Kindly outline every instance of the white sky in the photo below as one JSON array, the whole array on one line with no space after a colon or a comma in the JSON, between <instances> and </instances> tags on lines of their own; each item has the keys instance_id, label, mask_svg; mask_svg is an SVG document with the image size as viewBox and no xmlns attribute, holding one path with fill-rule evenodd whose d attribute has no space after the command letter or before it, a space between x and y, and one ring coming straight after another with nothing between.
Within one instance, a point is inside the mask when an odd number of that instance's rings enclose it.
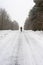
<instances>
[{"instance_id":1,"label":"white sky","mask_svg":"<svg viewBox=\"0 0 43 65\"><path fill-rule=\"evenodd\" d=\"M19 24L21 26L23 26L26 18L28 15L30 10L34 5L34 4L33 0L0 0L0 8L5 8L8 13L10 16L12 20L16 20Z\"/></svg>"}]
</instances>

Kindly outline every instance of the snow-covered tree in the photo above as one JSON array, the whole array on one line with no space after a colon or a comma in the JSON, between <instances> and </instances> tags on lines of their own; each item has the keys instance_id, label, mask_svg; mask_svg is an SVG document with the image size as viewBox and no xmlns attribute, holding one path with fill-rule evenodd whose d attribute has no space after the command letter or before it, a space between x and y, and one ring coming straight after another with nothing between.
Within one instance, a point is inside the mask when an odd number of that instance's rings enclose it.
<instances>
[{"instance_id":1,"label":"snow-covered tree","mask_svg":"<svg viewBox=\"0 0 43 65\"><path fill-rule=\"evenodd\" d=\"M43 30L43 1L41 0L34 0L36 4L35 4L33 8L31 10L28 17L28 21L26 20L25 24L24 29L28 29L29 31L29 29L34 30ZM38 3L36 3L36 2L37 2ZM28 23L28 24L27 25L27 23ZM29 23L30 23L30 24L29 25Z\"/></svg>"}]
</instances>

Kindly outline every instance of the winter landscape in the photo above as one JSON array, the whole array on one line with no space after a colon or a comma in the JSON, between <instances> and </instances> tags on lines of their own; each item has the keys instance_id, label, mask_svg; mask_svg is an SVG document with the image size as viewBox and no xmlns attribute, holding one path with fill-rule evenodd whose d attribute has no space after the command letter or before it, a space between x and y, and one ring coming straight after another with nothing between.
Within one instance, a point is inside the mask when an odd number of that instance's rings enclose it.
<instances>
[{"instance_id":1,"label":"winter landscape","mask_svg":"<svg viewBox=\"0 0 43 65\"><path fill-rule=\"evenodd\" d=\"M43 0L0 0L0 65L43 65Z\"/></svg>"},{"instance_id":2,"label":"winter landscape","mask_svg":"<svg viewBox=\"0 0 43 65\"><path fill-rule=\"evenodd\" d=\"M43 31L34 31L30 30L21 32L22 31L16 31L6 30L2 30L4 31L0 31L0 65L43 65Z\"/></svg>"}]
</instances>

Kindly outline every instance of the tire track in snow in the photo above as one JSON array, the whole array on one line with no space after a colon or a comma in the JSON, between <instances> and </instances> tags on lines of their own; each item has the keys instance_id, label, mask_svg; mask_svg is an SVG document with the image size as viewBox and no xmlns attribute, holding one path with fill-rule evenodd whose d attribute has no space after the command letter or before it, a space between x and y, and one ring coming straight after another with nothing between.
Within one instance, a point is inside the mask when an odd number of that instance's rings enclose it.
<instances>
[{"instance_id":1,"label":"tire track in snow","mask_svg":"<svg viewBox=\"0 0 43 65\"><path fill-rule=\"evenodd\" d=\"M30 46L33 54L33 57L36 63L36 65L43 65L43 55L40 54L39 52L41 52L42 54L41 47L40 47L37 45L37 40L36 40L29 35L27 36L27 34L24 32L25 33L25 37L27 40L29 42L30 41ZM29 43L28 44L29 45ZM36 43L36 44L35 44ZM36 45L36 46L35 46Z\"/></svg>"},{"instance_id":2,"label":"tire track in snow","mask_svg":"<svg viewBox=\"0 0 43 65\"><path fill-rule=\"evenodd\" d=\"M15 65L19 65L19 61L18 63L19 59L19 55L21 46L22 41L21 38L21 32L20 32L18 40L18 46L17 50L16 57Z\"/></svg>"},{"instance_id":3,"label":"tire track in snow","mask_svg":"<svg viewBox=\"0 0 43 65\"><path fill-rule=\"evenodd\" d=\"M37 54L38 52L39 54L43 59L43 48L40 46L41 42L39 41L42 41L38 39L38 40L33 36L30 35L30 33L28 33L26 34L25 32L26 36L27 36L28 39L29 38L28 40L30 40L32 44L31 45L35 47L33 48L37 50ZM29 35L28 36L27 35L27 34ZM35 36L37 36L36 34ZM32 32L32 34L33 34L33 33Z\"/></svg>"},{"instance_id":4,"label":"tire track in snow","mask_svg":"<svg viewBox=\"0 0 43 65\"><path fill-rule=\"evenodd\" d=\"M31 61L32 65L37 65L36 60L34 58L33 51L30 43L30 39L29 41L25 33L23 33L26 41L27 43L25 44L28 44L29 49L31 53L30 52L31 57ZM30 65L31 65L31 64L30 63Z\"/></svg>"},{"instance_id":5,"label":"tire track in snow","mask_svg":"<svg viewBox=\"0 0 43 65\"><path fill-rule=\"evenodd\" d=\"M16 39L18 36L17 32L16 34L16 38L14 35L15 35L13 31L13 34L11 36L12 37L7 40L8 42L9 43L6 42L4 47L1 48L4 49L0 51L2 52L0 55L0 65L4 65L8 64L9 65L9 63L11 63L9 59L10 59L12 52L14 49L12 48L16 45L13 43L16 43L14 42L18 40ZM13 35L13 38L12 36ZM10 50L11 50L11 51L10 52ZM6 59L6 60L5 61L5 59ZM3 63L2 64L2 62L3 62Z\"/></svg>"},{"instance_id":6,"label":"tire track in snow","mask_svg":"<svg viewBox=\"0 0 43 65\"><path fill-rule=\"evenodd\" d=\"M15 48L14 46L11 58L11 59L10 63L11 61L10 65L19 65L19 61L18 63L19 59L18 61L19 57L19 56L21 44L22 40L21 42L21 35L20 37L21 33L19 31L19 34L18 39L17 37L15 44L16 42Z\"/></svg>"}]
</instances>

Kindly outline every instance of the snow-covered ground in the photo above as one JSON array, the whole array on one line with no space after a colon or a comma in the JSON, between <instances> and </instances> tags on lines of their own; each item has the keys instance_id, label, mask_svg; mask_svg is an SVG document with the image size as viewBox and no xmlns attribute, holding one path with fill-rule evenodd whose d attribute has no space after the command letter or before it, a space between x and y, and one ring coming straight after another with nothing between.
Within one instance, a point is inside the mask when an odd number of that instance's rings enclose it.
<instances>
[{"instance_id":1,"label":"snow-covered ground","mask_svg":"<svg viewBox=\"0 0 43 65\"><path fill-rule=\"evenodd\" d=\"M16 31L6 30L2 30L4 31L0 31L0 65L43 65L43 31L36 31L36 32L31 30L27 31L19 32L21 31Z\"/></svg>"}]
</instances>

